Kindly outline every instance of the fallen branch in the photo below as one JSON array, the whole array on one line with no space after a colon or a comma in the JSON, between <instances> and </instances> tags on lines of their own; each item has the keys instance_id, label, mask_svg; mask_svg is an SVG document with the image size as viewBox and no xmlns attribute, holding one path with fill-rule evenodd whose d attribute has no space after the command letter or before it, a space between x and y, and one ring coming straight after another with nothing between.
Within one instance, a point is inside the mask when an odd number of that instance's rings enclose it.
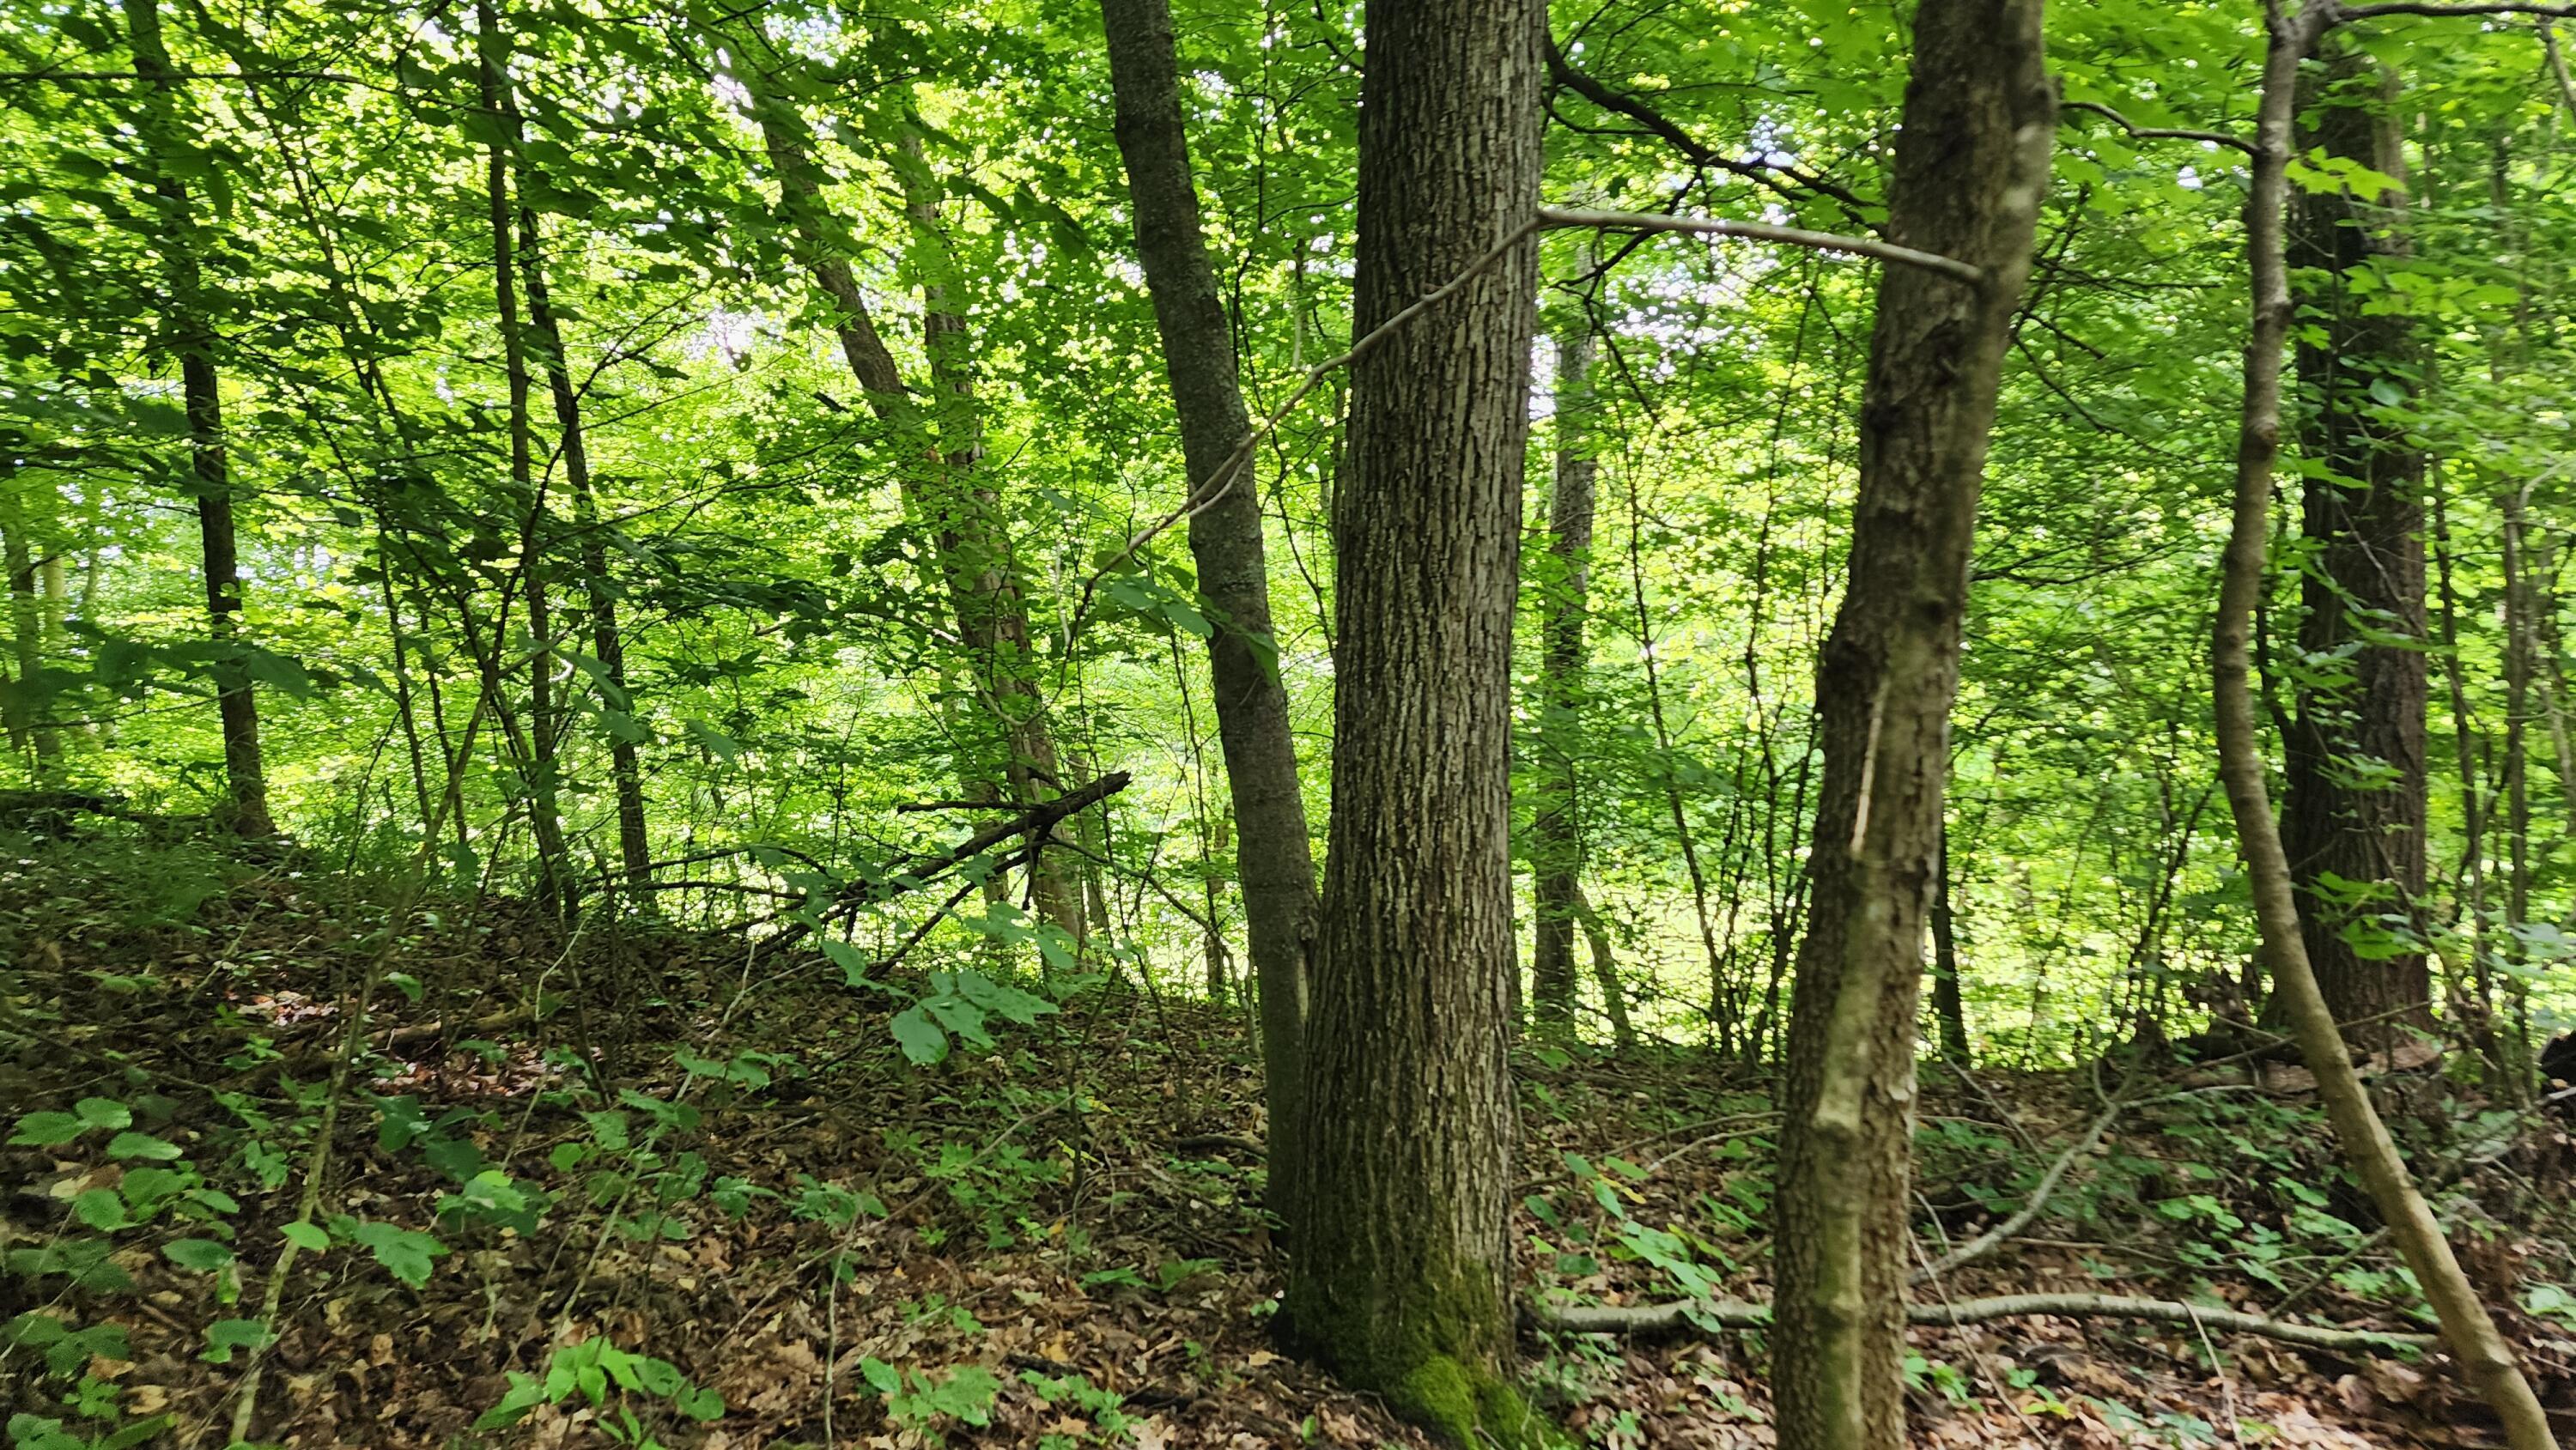
<instances>
[{"instance_id":1,"label":"fallen branch","mask_svg":"<svg viewBox=\"0 0 2576 1450\"><path fill-rule=\"evenodd\" d=\"M924 886L1007 840L1024 837L1039 840L1060 821L1124 789L1133 777L1124 771L1104 775L1081 787L1028 808L1010 820L984 828L944 853L916 858L901 865L879 880L856 883L839 892L824 915L882 902ZM811 931L803 921L789 920L761 948L773 952L794 944Z\"/></svg>"},{"instance_id":2,"label":"fallen branch","mask_svg":"<svg viewBox=\"0 0 2576 1450\"><path fill-rule=\"evenodd\" d=\"M2097 1144L2125 1104L2116 1101L2092 1122L2087 1131L2053 1163L2018 1211L1975 1238L1955 1248L1941 1258L1915 1270L1909 1282L1920 1284L1951 1272L1985 1256L2037 1218L2074 1164Z\"/></svg>"},{"instance_id":3,"label":"fallen branch","mask_svg":"<svg viewBox=\"0 0 2576 1450\"><path fill-rule=\"evenodd\" d=\"M2429 1348L2436 1342L2431 1335L2310 1325L2182 1302L2092 1294L2025 1294L1906 1306L1909 1324L1954 1327L2016 1317L2119 1318L2199 1327L2206 1330L2252 1335L2323 1350L2362 1351ZM1748 1301L1677 1301L1643 1306L1525 1306L1525 1320L1534 1327L1562 1332L1648 1337L1769 1328L1773 1322L1771 1305Z\"/></svg>"}]
</instances>

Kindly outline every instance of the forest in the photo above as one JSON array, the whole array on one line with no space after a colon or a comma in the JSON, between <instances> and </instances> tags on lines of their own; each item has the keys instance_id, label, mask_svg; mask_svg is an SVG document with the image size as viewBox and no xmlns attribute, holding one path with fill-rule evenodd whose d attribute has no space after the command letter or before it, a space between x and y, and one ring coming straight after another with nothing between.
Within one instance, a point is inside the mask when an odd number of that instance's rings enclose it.
<instances>
[{"instance_id":1,"label":"forest","mask_svg":"<svg viewBox=\"0 0 2576 1450\"><path fill-rule=\"evenodd\" d=\"M2576 0L345 0L5 0L0 16L0 1401L11 1450L300 1447L1752 1447L2576 1446L2576 716L2562 583L2576 518Z\"/></svg>"}]
</instances>

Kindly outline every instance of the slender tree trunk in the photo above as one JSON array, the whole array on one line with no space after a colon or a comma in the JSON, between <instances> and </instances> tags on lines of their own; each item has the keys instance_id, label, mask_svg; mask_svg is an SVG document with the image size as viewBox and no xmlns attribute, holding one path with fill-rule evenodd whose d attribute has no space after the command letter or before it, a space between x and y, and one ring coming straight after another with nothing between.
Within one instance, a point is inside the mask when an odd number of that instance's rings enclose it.
<instances>
[{"instance_id":1,"label":"slender tree trunk","mask_svg":"<svg viewBox=\"0 0 2576 1450\"><path fill-rule=\"evenodd\" d=\"M2509 962L2523 964L2527 954L2521 931L2530 921L2531 893L2529 769L2529 727L2535 671L2527 519L2528 488L2508 492L2502 497L2506 699L2503 780L2508 875L2504 943ZM2518 1085L2528 1079L2529 1035L2526 1027L2506 1038L2507 1077ZM2527 991L2518 975L2506 983L2518 1017L2527 1017Z\"/></svg>"},{"instance_id":2,"label":"slender tree trunk","mask_svg":"<svg viewBox=\"0 0 2576 1450\"><path fill-rule=\"evenodd\" d=\"M1724 962L1709 901L1707 876L1688 817L1678 771L1672 768L1673 742L1666 712L1643 574L1643 516L1634 471L1627 476L1629 573L1635 628L1647 689L1650 721L1656 745L1665 802L1691 888L1695 918L1710 979L1709 1017L1718 1034L1721 1053L1731 1046L1733 1014L1725 982ZM1756 1042L1749 1038L1745 1046L1748 1057L1759 1049Z\"/></svg>"},{"instance_id":3,"label":"slender tree trunk","mask_svg":"<svg viewBox=\"0 0 2576 1450\"><path fill-rule=\"evenodd\" d=\"M2307 952L2330 1007L2364 1049L2384 1049L2414 1029L2429 1028L2430 976L2424 954L2366 957L2345 934L2352 923L2412 909L2425 890L2427 797L2425 730L2429 657L2425 650L2424 455L2401 426L2384 421L2383 396L2412 388L2419 350L2410 317L2366 314L2349 280L2407 249L2396 195L2365 201L2346 191L2302 191L2293 205L2290 264L2296 273L2322 278L2307 305L2323 317L2323 340L2298 346L2297 371L2316 408L2303 432L2303 448L2321 468L2304 483L2304 535L2314 555L2303 578L2299 649L2312 660L2350 653L2350 680L2300 689L2286 751L2282 835L2298 891ZM2300 145L2402 180L2406 169L2402 137L2390 112L2397 90L2375 61L2356 48L2336 45L2308 105L2317 120ZM2346 882L2368 888L2360 900Z\"/></svg>"},{"instance_id":4,"label":"slender tree trunk","mask_svg":"<svg viewBox=\"0 0 2576 1450\"><path fill-rule=\"evenodd\" d=\"M610 730L611 773L619 831L620 863L628 884L639 885L649 880L651 856L639 753L631 732L637 733L626 673L624 645L596 509L580 407L547 283L540 222L535 210L522 206L519 213L521 261L529 309L529 336L546 376L559 432L559 449L579 531L578 551L601 686L608 707L630 721L630 731Z\"/></svg>"},{"instance_id":5,"label":"slender tree trunk","mask_svg":"<svg viewBox=\"0 0 2576 1450\"><path fill-rule=\"evenodd\" d=\"M1944 819L1938 844L1936 894L1931 907L1930 927L1934 951L1934 1004L1941 1058L1964 1068L1972 1062L1972 1050L1965 1015L1956 932L1948 826Z\"/></svg>"},{"instance_id":6,"label":"slender tree trunk","mask_svg":"<svg viewBox=\"0 0 2576 1450\"><path fill-rule=\"evenodd\" d=\"M176 100L179 82L164 42L157 0L122 0L137 72L145 83L141 119L153 192L163 215L161 259L169 294L166 318L171 344L180 361L207 605L226 770L230 824L241 836L259 838L277 834L268 805L256 699L247 672L231 654L237 642L242 601L236 526L213 349L215 337L205 296L190 195L179 175L192 165Z\"/></svg>"},{"instance_id":7,"label":"slender tree trunk","mask_svg":"<svg viewBox=\"0 0 2576 1450\"><path fill-rule=\"evenodd\" d=\"M526 730L503 732L520 740L532 835L537 845L538 902L549 915L561 917L570 911L568 859L557 802L557 724L553 699L552 625L546 575L547 519L542 490L534 475L530 400L531 380L519 307L519 288L510 186L510 150L497 142L486 147L486 196L497 326L502 346L508 405L509 489L521 514L520 569L529 630L536 644L530 666L530 698ZM475 0L480 101L488 117L514 134L518 119L507 71L508 44L500 29L494 0ZM496 637L490 641L494 670L509 650L506 640Z\"/></svg>"},{"instance_id":8,"label":"slender tree trunk","mask_svg":"<svg viewBox=\"0 0 2576 1450\"><path fill-rule=\"evenodd\" d=\"M1638 1038L1629 1014L1612 947L1604 923L1578 883L1574 891L1572 906L1585 934L1597 988L1603 999L1604 1011L1611 1025L1614 1048L1623 1052L1634 1049Z\"/></svg>"},{"instance_id":9,"label":"slender tree trunk","mask_svg":"<svg viewBox=\"0 0 2576 1450\"><path fill-rule=\"evenodd\" d=\"M1250 428L1235 369L1236 350L1202 232L1178 90L1178 69L1168 0L1102 0L1115 95L1115 133L1126 165L1139 256L1154 304L1182 440L1191 499L1199 502L1187 525L1203 613L1217 628L1208 641L1211 683L1235 829L1248 952L1257 990L1268 1118L1271 1207L1285 1216L1294 1197L1298 1165L1308 944L1317 903L1310 835L1271 615L1263 520L1250 459L1230 478L1215 477Z\"/></svg>"},{"instance_id":10,"label":"slender tree trunk","mask_svg":"<svg viewBox=\"0 0 2576 1450\"><path fill-rule=\"evenodd\" d=\"M1576 754L1585 684L1588 568L1594 528L1597 465L1590 430L1594 406L1591 371L1595 346L1589 314L1569 319L1556 341L1555 420L1557 435L1548 565L1542 572L1537 788L1529 851L1534 881L1533 1021L1543 1033L1568 1037L1574 1032L1577 973L1575 950L1582 858Z\"/></svg>"},{"instance_id":11,"label":"slender tree trunk","mask_svg":"<svg viewBox=\"0 0 2576 1450\"><path fill-rule=\"evenodd\" d=\"M798 259L833 305L835 333L850 371L893 447L908 511L931 531L938 585L949 595L983 703L1001 724L1014 796L1029 802L1059 793L1054 748L1036 688L1029 630L1007 536L990 494L972 479L982 452L975 434L971 375L963 358L963 320L924 289L935 406L925 410L903 379L848 266L846 228L827 203L797 109L757 59L768 43L746 22L715 27L732 54L732 75L744 88L776 176ZM1080 942L1083 916L1079 884L1062 871L1062 856L1038 853L1041 914ZM942 243L916 249L935 288L947 271ZM898 161L909 177L923 166L917 154ZM912 206L936 205L925 191L907 196ZM926 174L906 180L909 194L926 182Z\"/></svg>"},{"instance_id":12,"label":"slender tree trunk","mask_svg":"<svg viewBox=\"0 0 2576 1450\"><path fill-rule=\"evenodd\" d=\"M2212 657L2220 773L2232 810L2274 986L2345 1155L2370 1193L2404 1258L2439 1317L2444 1341L2499 1416L2514 1450L2553 1450L2556 1439L2512 1352L2468 1282L2353 1068L2350 1052L2308 960L2290 866L2269 803L2251 680L2251 633L2256 604L2265 587L2268 509L2280 435L2282 358L2293 315L2283 231L2299 66L2336 13L2321 3L2293 15L2272 0L2266 6L2268 36L2246 220L2252 307L2232 516Z\"/></svg>"},{"instance_id":13,"label":"slender tree trunk","mask_svg":"<svg viewBox=\"0 0 2576 1450\"><path fill-rule=\"evenodd\" d=\"M42 685L46 645L32 532L21 489L28 485L23 479L11 481L0 494L0 567L6 571L15 677L10 686L7 727L14 746L33 751L32 781L40 787L53 784L58 774L60 749L56 730L44 721L52 708Z\"/></svg>"},{"instance_id":14,"label":"slender tree trunk","mask_svg":"<svg viewBox=\"0 0 2576 1450\"><path fill-rule=\"evenodd\" d=\"M943 551L962 632L969 643L985 701L1000 723L1008 754L1005 774L1022 804L1036 804L1063 791L1057 748L1038 686L1036 660L1020 568L995 486L984 476L986 460L972 366L972 343L959 291L963 281L941 222L942 193L915 126L904 133L898 164L915 239L911 254L920 279L932 395L931 422L941 464L920 492ZM1071 851L1035 852L1029 867L1040 916L1065 932L1079 953L1087 935L1082 879Z\"/></svg>"},{"instance_id":15,"label":"slender tree trunk","mask_svg":"<svg viewBox=\"0 0 2576 1450\"><path fill-rule=\"evenodd\" d=\"M1974 263L1988 279L1975 288L1922 269L1891 267L1882 275L1860 424L1859 479L1845 595L1818 671L1817 697L1825 765L1811 856L1813 905L1797 964L1779 1177L1774 1385L1782 1450L1896 1450L1906 1444L1902 1376L1917 1013L1926 917L1934 898L1972 532L2011 318L2028 274L2054 130L2054 92L2043 66L2041 0L1928 0L1916 13L1913 62L1890 184L1888 236L1902 244Z\"/></svg>"},{"instance_id":16,"label":"slender tree trunk","mask_svg":"<svg viewBox=\"0 0 2576 1450\"><path fill-rule=\"evenodd\" d=\"M1338 638L1332 817L1307 1041L1305 1161L1284 1312L1293 1335L1345 1378L1457 1444L1534 1444L1539 1430L1507 1378L1512 1339L1510 1214L1517 1123L1507 1058L1509 985L1516 974L1510 823L1511 662L1537 249L1525 242L1430 314L1388 335L1353 364L1348 473L1336 502ZM1542 6L1535 0L1378 0L1369 7L1359 137L1355 335L1362 336L1464 272L1531 220L1539 199Z\"/></svg>"},{"instance_id":17,"label":"slender tree trunk","mask_svg":"<svg viewBox=\"0 0 2576 1450\"><path fill-rule=\"evenodd\" d=\"M2534 546L2528 596L2532 611L2534 686L2541 696L2541 713L2549 729L2561 804L2571 835L2576 835L2576 735L2572 737L2565 702L2565 680L2555 584L2558 568L2551 542L2545 534Z\"/></svg>"}]
</instances>

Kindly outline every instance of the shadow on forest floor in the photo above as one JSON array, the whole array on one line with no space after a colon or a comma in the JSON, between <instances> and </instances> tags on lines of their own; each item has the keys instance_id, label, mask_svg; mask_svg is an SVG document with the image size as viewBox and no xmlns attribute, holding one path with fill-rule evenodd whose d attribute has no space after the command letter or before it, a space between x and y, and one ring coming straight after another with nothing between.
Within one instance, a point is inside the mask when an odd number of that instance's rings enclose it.
<instances>
[{"instance_id":1,"label":"shadow on forest floor","mask_svg":"<svg viewBox=\"0 0 2576 1450\"><path fill-rule=\"evenodd\" d=\"M1259 1096L1241 1018L1193 1001L1095 994L930 1068L907 1064L887 1029L885 1005L816 964L763 962L739 940L661 933L566 947L515 902L434 903L393 951L322 1178L306 1178L351 986L366 976L381 916L339 874L115 828L83 839L0 848L0 1093L15 1135L0 1155L4 1403L18 1450L116 1444L224 1445L247 1365L265 1354L254 1439L301 1445L1416 1445L1420 1437L1271 1347L1276 1265L1260 1201ZM1917 1296L2073 1289L2182 1298L2339 1324L2421 1328L2309 1102L2208 1073L2139 1096L2020 1238ZM2486 1421L2436 1359L2413 1364L2129 1322L2028 1319L1914 1334L1917 1438L1926 1445L2475 1445ZM1523 1271L1533 1290L1595 1303L1763 1291L1772 1117L1759 1083L1678 1048L1611 1058L1525 1048ZM2565 1128L2533 1127L2426 1073L2383 1083L2394 1122L2555 1405L2576 1407L2576 1310L2565 1207L2576 1162ZM1582 1443L1636 1447L1768 1445L1759 1336L1708 1342L1527 1341L1528 1374ZM2008 1215L2101 1107L2089 1074L1931 1074L1921 1140L1919 1239L1934 1253ZM289 1237L306 1247L265 1323L272 1267Z\"/></svg>"}]
</instances>

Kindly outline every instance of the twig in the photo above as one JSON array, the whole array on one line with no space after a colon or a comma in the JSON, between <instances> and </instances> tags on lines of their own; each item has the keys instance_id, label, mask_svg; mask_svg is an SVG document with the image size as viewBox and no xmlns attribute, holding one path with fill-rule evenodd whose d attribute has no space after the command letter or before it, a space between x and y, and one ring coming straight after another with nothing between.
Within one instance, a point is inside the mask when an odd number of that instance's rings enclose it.
<instances>
[{"instance_id":1,"label":"twig","mask_svg":"<svg viewBox=\"0 0 2576 1450\"><path fill-rule=\"evenodd\" d=\"M2069 100L2061 103L2061 110L2079 110L2103 116L2118 125L2130 136L2137 139L2172 139L2197 141L2231 148L2248 155L2255 154L2255 143L2229 133L2183 128L2141 127L2111 107L2097 102Z\"/></svg>"}]
</instances>

